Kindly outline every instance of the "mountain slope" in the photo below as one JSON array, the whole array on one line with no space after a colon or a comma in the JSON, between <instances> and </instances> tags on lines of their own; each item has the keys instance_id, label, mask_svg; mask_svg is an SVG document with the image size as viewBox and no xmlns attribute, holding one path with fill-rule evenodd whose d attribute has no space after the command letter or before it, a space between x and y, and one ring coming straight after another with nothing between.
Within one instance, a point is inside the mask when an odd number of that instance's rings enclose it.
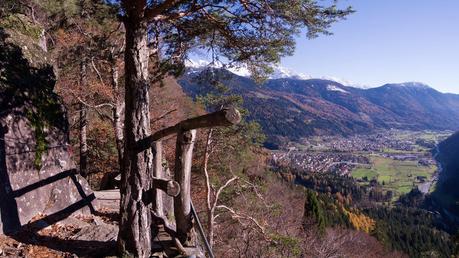
<instances>
[{"instance_id":1,"label":"mountain slope","mask_svg":"<svg viewBox=\"0 0 459 258\"><path fill-rule=\"evenodd\" d=\"M434 199L438 205L459 218L459 206L457 200L459 200L459 191L457 187L459 182L459 132L457 132L437 145L438 146L436 158L442 165L442 170L439 175L439 179L434 193L433 194ZM459 222L457 218L456 222L459 226Z\"/></svg>"},{"instance_id":2,"label":"mountain slope","mask_svg":"<svg viewBox=\"0 0 459 258\"><path fill-rule=\"evenodd\" d=\"M214 76L229 88L228 94L238 94L244 96L244 105L250 112L250 118L259 122L268 136L268 147L276 147L281 143L289 140L294 141L306 136L336 134L347 135L370 132L379 129L387 129L392 128L418 130L428 129L439 130L454 130L459 128L459 96L452 94L443 94L421 83L388 84L377 88L363 89L348 87L334 81L318 79L301 80L289 78L273 79L266 81L263 85L258 85L250 78L238 76L225 70L219 69L214 70ZM198 80L207 70L190 70L178 80L185 92L193 97L215 91L214 87L204 80Z\"/></svg>"},{"instance_id":3,"label":"mountain slope","mask_svg":"<svg viewBox=\"0 0 459 258\"><path fill-rule=\"evenodd\" d=\"M394 127L400 127L410 129L436 129L440 130L445 129L457 129L459 124L459 111L458 107L459 101L455 95L443 94L425 85L417 83L406 83L404 84L389 84L376 88L366 90L361 92L363 96L376 105L386 108L392 111L403 119L400 125L394 125Z\"/></svg>"}]
</instances>

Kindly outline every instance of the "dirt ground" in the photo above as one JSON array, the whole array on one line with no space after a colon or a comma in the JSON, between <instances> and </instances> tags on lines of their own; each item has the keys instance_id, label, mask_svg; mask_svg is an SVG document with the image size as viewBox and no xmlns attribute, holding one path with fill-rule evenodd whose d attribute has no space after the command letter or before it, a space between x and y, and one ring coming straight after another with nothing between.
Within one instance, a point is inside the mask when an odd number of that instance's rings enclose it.
<instances>
[{"instance_id":1,"label":"dirt ground","mask_svg":"<svg viewBox=\"0 0 459 258\"><path fill-rule=\"evenodd\" d=\"M44 221L38 216L31 221L35 226L39 220L40 228L46 227L40 230L35 229L28 225L24 226L21 231L15 234L6 236L0 234L0 257L24 257L37 258L60 257L103 257L115 255L116 247L116 239L118 231L117 224L118 218L118 214L110 210L99 209L95 215L83 216L71 216L64 220L53 225L46 225Z\"/></svg>"}]
</instances>

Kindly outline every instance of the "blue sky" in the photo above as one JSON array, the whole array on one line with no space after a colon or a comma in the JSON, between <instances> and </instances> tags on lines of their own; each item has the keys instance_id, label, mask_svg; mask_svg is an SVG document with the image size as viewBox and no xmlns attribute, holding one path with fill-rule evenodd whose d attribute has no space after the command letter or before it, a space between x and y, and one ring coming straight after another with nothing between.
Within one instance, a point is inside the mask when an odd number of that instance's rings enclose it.
<instances>
[{"instance_id":1,"label":"blue sky","mask_svg":"<svg viewBox=\"0 0 459 258\"><path fill-rule=\"evenodd\" d=\"M281 65L298 72L318 77L325 76L331 76L370 86L379 86L387 83L413 81L423 82L440 91L447 92L459 93L459 0L341 0L339 5L351 5L357 12L349 16L347 20L334 24L330 30L335 34L331 36L321 36L310 41L303 35L298 38L296 51L294 55L283 59Z\"/></svg>"}]
</instances>

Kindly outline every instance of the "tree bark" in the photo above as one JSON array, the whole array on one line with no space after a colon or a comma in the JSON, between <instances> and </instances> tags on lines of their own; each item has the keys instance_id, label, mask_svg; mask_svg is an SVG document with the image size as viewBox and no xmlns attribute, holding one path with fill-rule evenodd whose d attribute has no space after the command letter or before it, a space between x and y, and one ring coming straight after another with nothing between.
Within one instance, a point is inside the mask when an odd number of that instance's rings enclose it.
<instances>
[{"instance_id":1,"label":"tree bark","mask_svg":"<svg viewBox=\"0 0 459 258\"><path fill-rule=\"evenodd\" d=\"M87 126L88 122L87 115L87 109L86 104L80 103L79 133L80 151L80 173L83 177L87 177L87 156L88 152L87 137ZM84 92L87 85L87 76L86 61L84 57L80 64L80 93Z\"/></svg>"},{"instance_id":2,"label":"tree bark","mask_svg":"<svg viewBox=\"0 0 459 258\"><path fill-rule=\"evenodd\" d=\"M177 234L180 242L186 246L194 246L196 243L196 235L193 228L191 213L191 196L190 189L191 177L192 155L196 134L196 130L189 131L180 131L177 136L176 150L175 169L174 178L180 185L180 192L178 196L174 198L174 212L177 228Z\"/></svg>"},{"instance_id":3,"label":"tree bark","mask_svg":"<svg viewBox=\"0 0 459 258\"><path fill-rule=\"evenodd\" d=\"M149 93L148 66L147 24L137 12L143 10L134 8L123 18L126 31L125 70L125 113L123 165L121 185L120 189L121 193L120 212L121 216L118 243L120 255L124 257L149 257L151 250L151 220L150 207L142 203L142 193L152 187L152 154L150 149L137 153L135 146L138 141L150 135Z\"/></svg>"}]
</instances>

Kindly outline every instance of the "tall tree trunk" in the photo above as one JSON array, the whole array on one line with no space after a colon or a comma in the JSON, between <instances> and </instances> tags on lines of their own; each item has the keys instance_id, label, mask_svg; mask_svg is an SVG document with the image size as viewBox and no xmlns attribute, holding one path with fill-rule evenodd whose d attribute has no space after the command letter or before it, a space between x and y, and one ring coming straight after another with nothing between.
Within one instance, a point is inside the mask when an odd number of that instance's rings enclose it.
<instances>
[{"instance_id":1,"label":"tall tree trunk","mask_svg":"<svg viewBox=\"0 0 459 258\"><path fill-rule=\"evenodd\" d=\"M87 156L88 152L87 137L87 126L88 122L87 115L87 109L86 104L80 103L80 107L79 130L80 152L80 173L83 177L87 177ZM84 57L80 64L80 92L84 92L87 85L87 76L86 61Z\"/></svg>"},{"instance_id":2,"label":"tall tree trunk","mask_svg":"<svg viewBox=\"0 0 459 258\"><path fill-rule=\"evenodd\" d=\"M118 245L122 257L149 257L151 250L151 220L150 207L145 205L142 201L142 192L151 188L152 176L152 156L151 149L137 153L136 142L150 135L150 130L148 66L147 23L134 15L127 15L124 20L126 32L125 67L125 113L123 167L122 171L120 212L121 216Z\"/></svg>"},{"instance_id":3,"label":"tall tree trunk","mask_svg":"<svg viewBox=\"0 0 459 258\"><path fill-rule=\"evenodd\" d=\"M119 85L119 76L117 64L116 59L113 55L113 53L110 54L111 76L111 83L114 96L114 105L112 110L113 114L113 121L114 133L116 145L118 156L118 162L121 171L123 159L123 122L121 117L122 111L124 107L124 102L121 97L122 97L120 92Z\"/></svg>"},{"instance_id":4,"label":"tall tree trunk","mask_svg":"<svg viewBox=\"0 0 459 258\"><path fill-rule=\"evenodd\" d=\"M174 177L176 181L180 184L180 194L174 198L174 211L177 227L177 234L180 242L186 246L194 246L196 243L196 236L193 227L191 212L191 194L190 190L191 182L191 177L192 155L196 134L196 130L186 131L187 132L180 131L177 135L176 153Z\"/></svg>"},{"instance_id":5,"label":"tall tree trunk","mask_svg":"<svg viewBox=\"0 0 459 258\"><path fill-rule=\"evenodd\" d=\"M80 152L80 174L84 177L88 176L87 175L87 155L88 151L87 138L87 108L84 104L80 104L80 116L79 120L80 120L79 126L79 130Z\"/></svg>"}]
</instances>

